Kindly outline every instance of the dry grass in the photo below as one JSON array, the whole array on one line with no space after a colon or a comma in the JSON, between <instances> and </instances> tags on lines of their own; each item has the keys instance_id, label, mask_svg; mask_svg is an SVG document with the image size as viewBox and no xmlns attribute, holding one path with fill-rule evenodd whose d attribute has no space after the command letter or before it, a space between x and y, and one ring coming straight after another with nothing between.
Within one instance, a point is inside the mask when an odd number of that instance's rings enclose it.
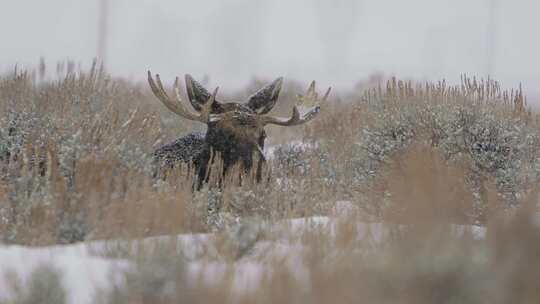
<instances>
[{"instance_id":1,"label":"dry grass","mask_svg":"<svg viewBox=\"0 0 540 304\"><path fill-rule=\"evenodd\" d=\"M390 80L386 87L348 94L356 102L327 104L318 118L304 127L269 130L276 143L299 137L309 146L278 148L265 173L265 183L255 184L246 179L241 187L233 174L222 189L212 186L220 179L212 176L210 186L192 193L192 173L184 167L170 172L166 181L152 179L151 152L157 146L198 126L180 120L160 107L145 87L108 77L96 65L89 73L71 71L52 82L31 74L18 72L0 77L0 236L3 242L40 245L96 239L139 238L147 236L218 230L211 240L215 250L202 253L204 263L220 262L227 266L224 275L213 284L186 280L186 258L176 243L133 251L123 248L111 249L110 255L129 259L137 266L124 273L124 283L103 291L95 300L99 303L307 303L538 303L540 229L537 225L536 159L540 159L537 120L528 110L521 91L505 93L496 82L464 78L461 86L451 87L442 82L422 85ZM331 214L337 200L349 200L354 207L337 221L335 233L317 225L298 233L281 222L285 218ZM258 287L241 293L235 292L235 264L252 259L266 263L266 270ZM253 256L254 248L267 241L299 245L286 256ZM359 236L358 223L370 221L382 222L386 231L380 239L369 233ZM449 224L481 224L488 229L486 238L476 239L471 230ZM282 93L282 103L290 106L295 87ZM292 262L302 270L291 270L291 257L301 258ZM276 224L281 230L269 229Z\"/></svg>"},{"instance_id":2,"label":"dry grass","mask_svg":"<svg viewBox=\"0 0 540 304\"><path fill-rule=\"evenodd\" d=\"M362 94L348 94L355 103L327 103L319 118L304 127L269 129L274 142L300 137L309 147L284 147L277 149L267 169L265 183L257 184L246 182L239 189L237 180L231 179L221 191L211 187L192 194L192 172L183 167L171 173L166 182L152 179L151 151L163 143L200 126L181 120L161 107L153 98L146 87L111 78L95 64L89 72L76 71L73 65L65 74L60 68L58 80L44 81L45 67L41 65L39 74L19 71L0 77L0 107L2 132L0 136L0 235L5 242L41 245L104 238L131 237L221 229L241 217L257 216L268 220L328 213L336 200L352 200L370 219L403 221L417 214L398 200L412 200L419 189L432 189L418 198L427 202L444 197L438 204L446 217L451 212L453 222L466 223L473 217L485 223L487 217L474 213L486 206L484 198L480 208L465 186L473 174L494 160L484 161L472 146L440 143L450 136L443 132L454 125L445 125L444 113L466 113L469 121L480 122L489 114L495 126L505 120L510 127L517 121L529 130L537 130L536 121L527 109L522 91L504 92L496 82L464 78L461 86L451 87L443 82L415 86L409 82L390 80L386 87L367 90ZM530 141L530 149L515 158L523 163L534 165L540 141L522 132L514 137ZM388 164L388 158L401 153L415 142L444 153L412 151L418 157ZM287 113L299 86L293 82L282 94L280 111ZM425 179L417 185L408 184L409 177L401 172L411 166L424 170ZM495 167L482 173L480 189L493 180L504 181ZM531 185L530 173L518 181ZM436 167L426 168L423 163L427 158ZM448 161L455 163L460 169L448 169ZM448 152L448 146L462 149Z\"/></svg>"},{"instance_id":3,"label":"dry grass","mask_svg":"<svg viewBox=\"0 0 540 304\"><path fill-rule=\"evenodd\" d=\"M214 187L221 177L212 175L210 185L199 192L192 193L193 172L181 167L168 173L167 181L152 179L151 151L159 145L200 126L185 122L161 108L144 86L110 78L95 65L89 73L73 69L51 82L29 73L19 71L0 77L0 241L8 243L43 245L97 239L136 239L153 235L175 235L179 233L218 231L211 239L212 250L204 251L202 259L206 264L218 261L227 266L224 275L214 284L186 280L186 259L176 243L135 253L119 249L109 254L126 258L138 265L124 274L124 284L102 292L96 301L102 303L159 303L194 302L251 303L256 302L309 303L538 303L540 229L537 224L540 140L536 115L530 111L521 90L505 92L497 82L464 78L460 86L450 86L443 82L418 85L391 79L386 86L349 94L351 102L324 104L320 117L303 127L269 130L274 143L301 137L307 146L279 146L264 173L264 182L257 184L244 177L240 187L237 172L231 175L222 188ZM336 213L333 208L338 200L348 200L353 206L336 224L335 234L316 226L298 233L286 225L281 231L267 227L280 226L283 219ZM258 287L239 294L235 289L235 265L254 258L267 266ZM259 244L280 241L299 246L288 256L251 256ZM359 222L380 222L387 232L383 241L368 233L359 237L356 229ZM288 113L299 85L292 84L282 93L282 114ZM478 239L470 231L450 224L482 225L487 228L487 237ZM291 270L290 259L295 255L301 259L300 272ZM247 90L230 96L245 96Z\"/></svg>"},{"instance_id":4,"label":"dry grass","mask_svg":"<svg viewBox=\"0 0 540 304\"><path fill-rule=\"evenodd\" d=\"M315 226L300 233L285 229L281 238L302 245L289 254L302 257L292 268L286 257L267 257L261 279L254 287L239 293L235 284L235 265L240 261L251 258L249 253L238 259L230 243L235 241L220 233L216 238L217 256L206 255L209 263L217 259L225 264L224 273L216 277L209 285L204 278L187 279L188 263L175 241L161 245L137 249L136 253L122 252L122 256L131 259L135 266L124 273L122 283L112 284L111 289L99 291L95 303L307 303L535 303L540 299L538 269L540 264L538 242L540 228L531 215L537 196L527 198L516 213L501 214L489 224L486 238L474 238L470 231L455 230L443 223L435 221L411 221L405 225L389 226L384 238L378 241L368 235L360 239L354 228L359 218L351 217L341 220L334 236L326 229ZM18 303L36 303L34 290L55 297L64 294L56 278L49 280L39 270L30 278L33 287L27 292L13 284L14 291L20 295ZM431 208L421 202L415 209L424 214L431 213ZM258 241L263 241L273 238L267 230ZM407 201L411 206L417 201ZM417 175L413 178L424 179Z\"/></svg>"},{"instance_id":5,"label":"dry grass","mask_svg":"<svg viewBox=\"0 0 540 304\"><path fill-rule=\"evenodd\" d=\"M354 216L339 218L334 232L324 226L313 226L299 232L281 225L280 233L268 228L260 230L250 248L254 248L261 242L278 239L282 244L297 245L284 256L272 256L270 249L258 254L248 251L239 256L235 248L237 237L225 232L217 234L214 241L216 252L204 256L210 263L217 260L225 264L225 272L209 284L202 279L186 279L186 259L173 240L169 245L124 255L133 259L137 266L125 274L127 284L115 286L112 292L103 291L98 303L174 303L181 301L192 303L438 303L535 303L540 299L538 273L540 260L537 247L540 230L537 219L537 190L524 198L521 206L514 212L502 211L491 217L485 237L477 237L470 228L448 225L455 220L456 212L440 204L455 196L434 198L432 189L424 186L434 185L448 195L455 194L462 198L461 190L453 193L456 177L461 176L459 168L436 168L441 164L436 152L416 147L408 155L399 157L396 161L417 161L420 153L427 167L412 165L399 168L411 187L411 193L399 199L400 209L400 224L385 223L382 236L356 230L361 218ZM235 267L242 261L260 261L265 267L259 282L253 283L257 287L237 292ZM436 181L427 180L426 171L440 170ZM390 187L402 194L402 186ZM500 203L496 196L492 196L494 206Z\"/></svg>"},{"instance_id":6,"label":"dry grass","mask_svg":"<svg viewBox=\"0 0 540 304\"><path fill-rule=\"evenodd\" d=\"M67 73L60 72L58 80L44 81L34 73L16 71L0 78L0 107L2 132L0 136L0 222L1 238L4 242L40 245L114 237L136 237L160 234L203 231L225 225L227 218L217 220L217 224L209 224L207 207L217 201L219 211L229 210L235 216L256 214L269 218L313 213L311 202L304 201L310 190L320 187L315 183L304 183L297 196L291 197L276 187L274 181L261 185L246 183L242 192L232 185L221 191L206 189L194 195L192 191L192 173L182 167L171 173L166 182L153 179L151 153L156 147L192 129L201 128L164 110L151 94L146 87L111 78L95 64L89 72L76 71L72 65ZM292 172L285 173L297 184L306 175ZM281 103L290 105L293 94L285 90ZM302 128L292 128L281 139L301 133ZM311 159L307 165L316 164L316 159ZM228 184L235 185L237 181L231 180Z\"/></svg>"}]
</instances>

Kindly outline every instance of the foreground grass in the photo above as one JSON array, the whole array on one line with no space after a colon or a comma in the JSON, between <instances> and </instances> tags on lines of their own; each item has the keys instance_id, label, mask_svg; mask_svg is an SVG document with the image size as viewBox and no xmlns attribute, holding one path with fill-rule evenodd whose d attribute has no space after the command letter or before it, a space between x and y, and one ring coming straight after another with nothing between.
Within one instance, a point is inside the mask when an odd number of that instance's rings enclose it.
<instances>
[{"instance_id":1,"label":"foreground grass","mask_svg":"<svg viewBox=\"0 0 540 304\"><path fill-rule=\"evenodd\" d=\"M537 194L528 197L514 213L502 212L487 225L486 234L480 237L467 228L452 227L442 222L443 217L421 218L401 225L383 224L384 230L382 234L366 231L361 232L356 228L361 219L356 216L338 218L333 230L324 225L308 224L301 230L281 225L277 228L242 225L257 234L246 251L240 245L243 237L231 232L221 232L212 236L210 240L213 250L204 253L196 262L201 270L198 275L192 275L193 257L184 253L191 249L183 247L173 238L156 243L138 242L129 243L131 250L121 247L110 247L104 254L128 260L132 266L125 270L115 272L109 287L97 291L94 303L306 303L535 303L539 300L538 287L539 247L540 227L533 216ZM59 299L56 303L64 303L68 290L64 290L57 272L52 268L44 267L32 275L28 290L15 286L17 300L8 303L40 303L45 299ZM416 200L406 202L422 214L436 214L438 208Z\"/></svg>"},{"instance_id":2,"label":"foreground grass","mask_svg":"<svg viewBox=\"0 0 540 304\"><path fill-rule=\"evenodd\" d=\"M352 237L347 222L343 222L335 238L322 231L309 232L300 236L302 246L300 252L294 252L302 257L303 264L291 267L286 258L268 261L259 282L252 282L238 293L237 273L232 263L212 284L204 284L205 280L186 280L186 268L181 255L165 249L136 256L136 268L125 273L125 284L114 286L112 290L103 292L97 300L102 303L173 303L180 301L191 303L306 303L504 303L533 303L538 301L538 249L536 245L539 234L538 227L530 224L523 214L503 223L492 224L487 240L474 240L469 234L455 235L447 227L434 222L414 224L394 230L392 236L377 245Z\"/></svg>"}]
</instances>

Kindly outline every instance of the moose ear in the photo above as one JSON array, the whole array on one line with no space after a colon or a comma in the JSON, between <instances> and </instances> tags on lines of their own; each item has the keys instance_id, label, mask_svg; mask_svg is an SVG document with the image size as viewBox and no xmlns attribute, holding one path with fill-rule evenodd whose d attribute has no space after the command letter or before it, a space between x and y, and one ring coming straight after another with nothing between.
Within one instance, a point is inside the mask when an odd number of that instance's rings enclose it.
<instances>
[{"instance_id":1,"label":"moose ear","mask_svg":"<svg viewBox=\"0 0 540 304\"><path fill-rule=\"evenodd\" d=\"M247 104L248 107L254 111L259 114L265 114L269 112L274 106L278 98L282 85L283 77L279 77L270 84L260 89L255 93L249 97Z\"/></svg>"},{"instance_id":2,"label":"moose ear","mask_svg":"<svg viewBox=\"0 0 540 304\"><path fill-rule=\"evenodd\" d=\"M201 111L203 105L210 99L211 95L200 83L193 79L192 75L186 74L185 77L186 88L189 100L194 109L198 111ZM214 100L213 108L219 107L220 103Z\"/></svg>"}]
</instances>

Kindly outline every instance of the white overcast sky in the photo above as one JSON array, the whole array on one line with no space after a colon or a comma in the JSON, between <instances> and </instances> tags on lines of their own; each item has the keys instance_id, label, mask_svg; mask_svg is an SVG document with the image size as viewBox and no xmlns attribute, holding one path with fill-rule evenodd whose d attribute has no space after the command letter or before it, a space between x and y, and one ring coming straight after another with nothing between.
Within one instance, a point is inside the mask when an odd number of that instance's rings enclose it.
<instances>
[{"instance_id":1,"label":"white overcast sky","mask_svg":"<svg viewBox=\"0 0 540 304\"><path fill-rule=\"evenodd\" d=\"M110 8L107 61L109 73L141 80L149 68L168 77L190 73L197 77L209 75L212 83L234 87L246 84L252 76L268 78L283 76L304 81L318 79L324 84L348 86L376 71L390 75L421 80L445 78L455 82L461 73L483 76L487 71L488 8L490 0L211 0L109 0ZM42 55L52 68L56 61L69 58L88 66L97 51L98 0L0 0L0 71L11 69L17 63L33 67ZM493 75L508 87L523 82L526 92L540 94L540 17L540 0L496 0L497 4Z\"/></svg>"}]
</instances>

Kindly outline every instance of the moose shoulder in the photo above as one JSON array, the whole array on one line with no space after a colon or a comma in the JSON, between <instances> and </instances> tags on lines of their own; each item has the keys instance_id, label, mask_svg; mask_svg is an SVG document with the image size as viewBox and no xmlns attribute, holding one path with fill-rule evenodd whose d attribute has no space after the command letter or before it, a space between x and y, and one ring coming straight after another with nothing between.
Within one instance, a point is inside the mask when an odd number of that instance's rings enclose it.
<instances>
[{"instance_id":1,"label":"moose shoulder","mask_svg":"<svg viewBox=\"0 0 540 304\"><path fill-rule=\"evenodd\" d=\"M154 157L160 170L173 167L179 162L186 163L193 167L197 175L197 190L207 181L209 166L213 160L213 155L219 154L223 161L223 176L233 166L239 165L244 172L250 171L256 161L256 178L260 181L262 166L266 160L263 152L266 135L264 127L270 124L282 126L292 126L302 124L314 118L320 112L320 102L326 100L330 92L330 87L321 100L315 90L315 82L313 81L304 96L299 95L297 104L293 108L292 115L288 118L276 117L266 114L271 111L277 101L283 82L283 78L278 78L249 97L246 103L232 102L223 102L216 100L218 87L211 94L200 84L189 75L185 76L186 87L189 101L195 111L188 110L180 97L177 77L174 86L174 99L170 98L164 88L158 74L154 80L149 70L148 75L148 82L154 94L169 110L186 119L200 122L206 124L208 128L206 133L192 133L176 140L157 149L154 153Z\"/></svg>"}]
</instances>

